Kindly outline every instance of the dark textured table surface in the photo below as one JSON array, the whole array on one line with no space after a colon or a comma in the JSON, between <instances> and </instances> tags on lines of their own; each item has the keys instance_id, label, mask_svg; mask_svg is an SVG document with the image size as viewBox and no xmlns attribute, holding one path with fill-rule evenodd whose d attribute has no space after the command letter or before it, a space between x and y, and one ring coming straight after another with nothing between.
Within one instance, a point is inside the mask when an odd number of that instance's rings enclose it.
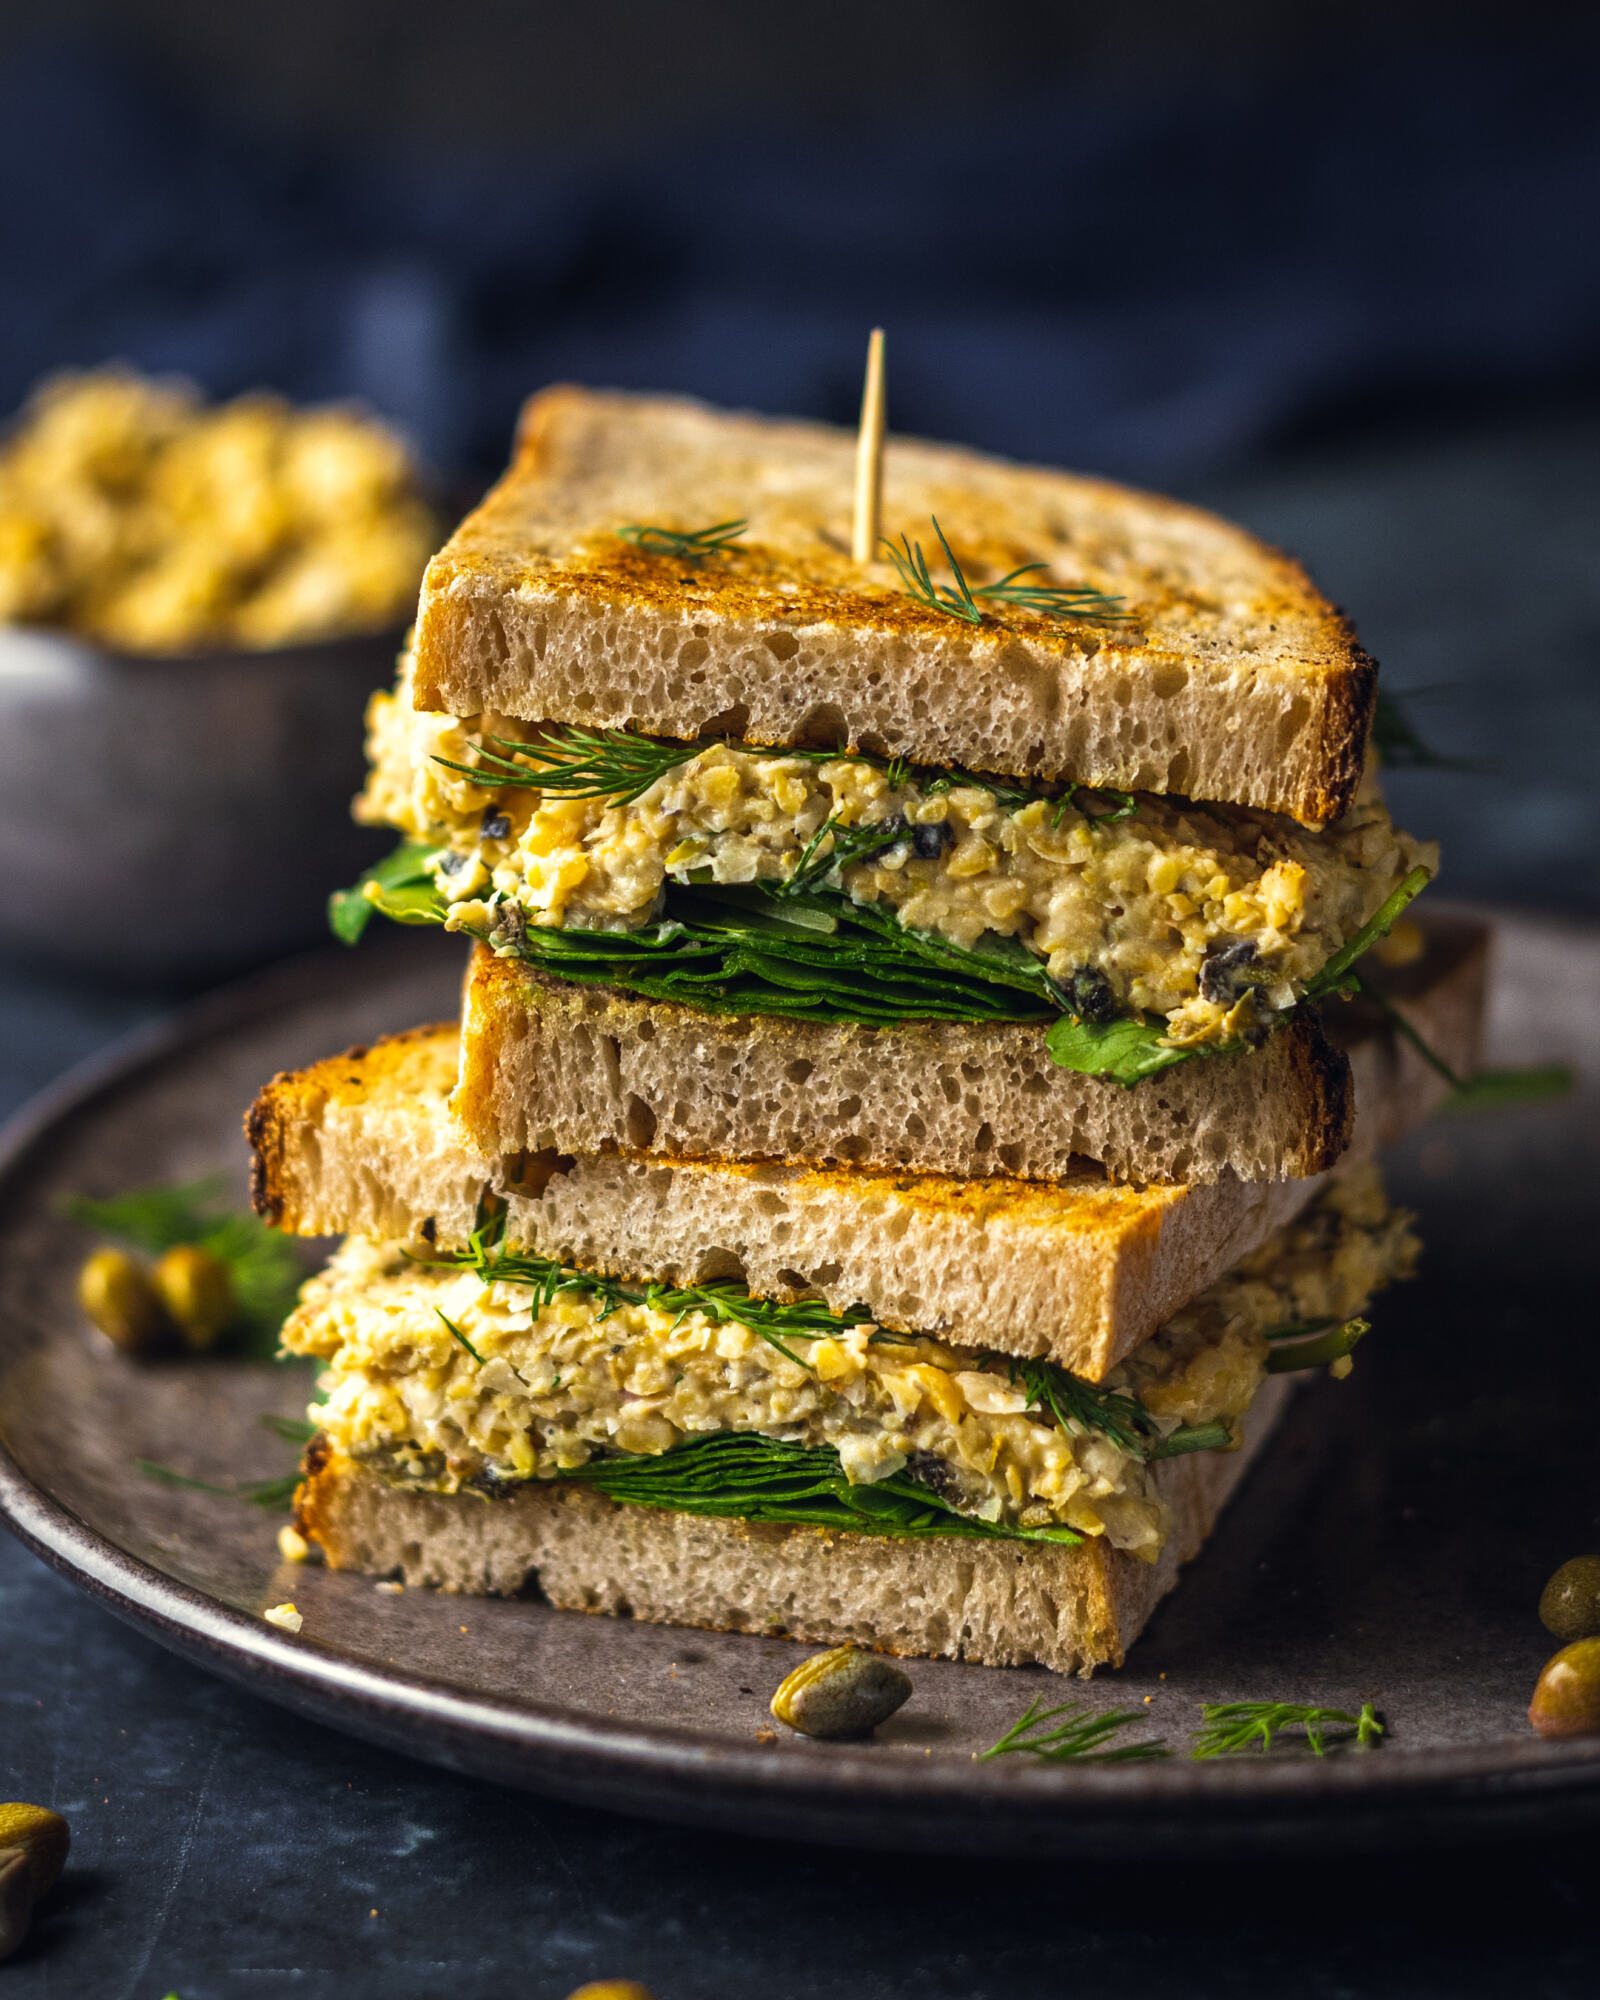
<instances>
[{"instance_id":1,"label":"dark textured table surface","mask_svg":"<svg viewBox=\"0 0 1600 2000\"><path fill-rule=\"evenodd\" d=\"M21 1955L0 1973L9 1999L228 2000L260 1994L557 2000L582 1980L606 1975L642 1978L665 2000L694 1995L1034 1996L1086 1987L1135 1995L1591 1995L1600 1983L1600 1843L1593 1839L1272 1864L977 1865L817 1850L677 1831L514 1795L386 1755L302 1722L172 1659L0 1537L0 1795L51 1804L73 1823L73 1866ZM1277 473L1213 496L1308 556L1355 612L1398 686L1448 677L1463 689L1441 732L1464 749L1479 718L1507 769L1487 793L1464 796L1430 773L1409 781L1402 808L1419 831L1445 830L1462 863L1452 890L1592 909L1596 740L1593 436L1559 424L1536 433ZM163 996L99 994L15 967L0 973L0 1108L8 1112L68 1064L156 1010ZM1514 666L1519 698L1509 719L1496 704ZM1518 781L1543 768L1551 783L1530 793ZM1494 801L1492 828L1472 797ZM1521 578L1509 596L1491 578Z\"/></svg>"}]
</instances>

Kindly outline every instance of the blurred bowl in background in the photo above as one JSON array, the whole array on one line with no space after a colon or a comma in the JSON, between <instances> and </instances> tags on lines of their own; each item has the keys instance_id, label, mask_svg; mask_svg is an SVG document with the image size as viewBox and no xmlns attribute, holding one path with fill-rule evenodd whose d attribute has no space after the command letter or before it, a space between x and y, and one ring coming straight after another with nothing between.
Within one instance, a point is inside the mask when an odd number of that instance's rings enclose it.
<instances>
[{"instance_id":1,"label":"blurred bowl in background","mask_svg":"<svg viewBox=\"0 0 1600 2000\"><path fill-rule=\"evenodd\" d=\"M364 777L362 714L369 692L391 680L401 631L253 652L227 651L165 657L124 655L65 632L0 625L0 946L11 958L88 973L105 983L191 985L223 977L326 937L325 899L381 856L393 837L353 825L348 808Z\"/></svg>"}]
</instances>

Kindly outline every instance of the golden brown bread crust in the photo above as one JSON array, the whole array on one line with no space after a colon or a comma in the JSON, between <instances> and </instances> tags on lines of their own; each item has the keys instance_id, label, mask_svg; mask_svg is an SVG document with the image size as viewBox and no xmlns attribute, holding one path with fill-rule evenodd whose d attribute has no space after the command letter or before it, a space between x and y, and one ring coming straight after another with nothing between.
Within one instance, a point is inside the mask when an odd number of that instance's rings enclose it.
<instances>
[{"instance_id":1,"label":"golden brown bread crust","mask_svg":"<svg viewBox=\"0 0 1600 2000\"><path fill-rule=\"evenodd\" d=\"M357 1045L299 1071L278 1072L259 1092L244 1116L244 1133L252 1151L251 1194L253 1211L271 1226L296 1231L298 1222L288 1210L294 1178L286 1164L305 1128L318 1126L329 1100L380 1091L387 1077L403 1072L409 1090L431 1082L450 1088L456 1072L455 1024L428 1024L388 1036L369 1046ZM426 1067L419 1072L419 1055Z\"/></svg>"},{"instance_id":2,"label":"golden brown bread crust","mask_svg":"<svg viewBox=\"0 0 1600 2000\"><path fill-rule=\"evenodd\" d=\"M1291 558L1205 512L1131 489L899 437L888 441L885 478L885 532L932 543L935 514L974 581L1053 557L1057 575L1123 596L1134 618L1126 625L1055 622L1015 610L964 625L907 596L886 563L859 570L848 557L854 440L846 431L716 412L682 400L602 395L563 385L530 399L510 471L431 562L418 608L416 704L466 716L488 709L532 720L621 724L672 737L724 734L759 743L844 745L921 762L1247 803L1323 826L1348 807L1360 776L1377 674L1345 619ZM729 550L695 565L643 552L616 533L631 522L694 528L738 516L750 525Z\"/></svg>"}]
</instances>

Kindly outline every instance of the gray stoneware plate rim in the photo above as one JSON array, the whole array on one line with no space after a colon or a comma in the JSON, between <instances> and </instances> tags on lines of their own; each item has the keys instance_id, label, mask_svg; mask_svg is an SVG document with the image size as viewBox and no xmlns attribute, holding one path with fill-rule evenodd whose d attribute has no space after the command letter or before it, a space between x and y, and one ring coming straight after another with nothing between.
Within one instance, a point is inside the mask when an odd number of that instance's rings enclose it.
<instances>
[{"instance_id":1,"label":"gray stoneware plate rim","mask_svg":"<svg viewBox=\"0 0 1600 2000\"><path fill-rule=\"evenodd\" d=\"M383 1671L310 1639L294 1640L126 1551L30 1478L0 1438L0 1520L34 1553L120 1618L184 1657L298 1713L412 1756L542 1793L673 1821L836 1842L938 1851L1134 1851L1204 1831L1229 1848L1258 1849L1268 1843L1382 1845L1423 1834L1444 1840L1590 1821L1600 1809L1600 1739L1566 1744L1504 1737L1479 1746L1422 1747L1402 1753L1154 1762L1115 1767L887 1762L870 1745L740 1742L706 1729L610 1720L577 1707L493 1699L395 1669ZM200 1040L220 1037L317 990L339 958L322 951L224 989L132 1033L70 1071L0 1128L0 1200L36 1148L97 1100Z\"/></svg>"}]
</instances>

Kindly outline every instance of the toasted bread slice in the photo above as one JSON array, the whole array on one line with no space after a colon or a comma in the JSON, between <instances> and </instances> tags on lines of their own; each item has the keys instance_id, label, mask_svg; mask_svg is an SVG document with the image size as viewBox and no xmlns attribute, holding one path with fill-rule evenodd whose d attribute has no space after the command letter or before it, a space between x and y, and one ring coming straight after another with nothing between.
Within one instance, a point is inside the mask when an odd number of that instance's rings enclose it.
<instances>
[{"instance_id":1,"label":"toasted bread slice","mask_svg":"<svg viewBox=\"0 0 1600 2000\"><path fill-rule=\"evenodd\" d=\"M421 1030L278 1077L261 1093L249 1117L258 1211L280 1228L307 1235L351 1233L451 1250L466 1246L488 1189L507 1194L507 1244L605 1274L684 1285L735 1276L761 1297L821 1296L837 1312L866 1300L883 1325L1022 1355L1048 1355L1093 1381L1306 1204L1320 1182L1134 1187L1110 1183L1100 1169L1078 1162L1060 1183L810 1170L785 1164L649 1159L617 1153L509 1162L510 1176L459 1139L446 1108L458 1037L452 1027Z\"/></svg>"},{"instance_id":2,"label":"toasted bread slice","mask_svg":"<svg viewBox=\"0 0 1600 2000\"><path fill-rule=\"evenodd\" d=\"M624 1149L683 1157L786 1158L812 1165L1058 1180L1086 1157L1123 1179L1189 1181L1298 1179L1325 1171L1350 1140L1352 1104L1348 1063L1307 1014L1249 1055L1184 1062L1131 1089L1060 1068L1050 1060L1039 1024L910 1022L887 1029L759 1016L716 1015L603 988L564 983L480 947L470 965L464 1003L461 1079L453 1104L468 1136L486 1154Z\"/></svg>"},{"instance_id":3,"label":"toasted bread slice","mask_svg":"<svg viewBox=\"0 0 1600 2000\"><path fill-rule=\"evenodd\" d=\"M819 1295L836 1311L865 1300L885 1325L1022 1355L1045 1355L1096 1381L1168 1318L1300 1210L1319 1181L1122 1186L1079 1160L1056 1183L810 1169L792 1163L673 1159L620 1152L491 1162L459 1136L446 1110L458 1052L456 1030L447 1025L395 1038L274 1079L250 1113L258 1210L278 1226L307 1235L352 1233L454 1249L467 1243L487 1185L508 1194L507 1240L519 1248L608 1274L682 1284L735 1276L761 1296ZM1351 1160L1363 1158L1422 1118L1445 1086L1379 1015L1366 1023L1352 1047L1360 1108ZM1472 1067L1482 991L1483 929L1459 922L1441 927L1430 976L1418 960L1407 1011L1461 1068Z\"/></svg>"},{"instance_id":4,"label":"toasted bread slice","mask_svg":"<svg viewBox=\"0 0 1600 2000\"><path fill-rule=\"evenodd\" d=\"M1111 484L898 437L886 446L883 520L888 537L909 536L939 562L934 516L973 586L1034 562L1049 566L1029 581L1091 587L1123 599L1127 623L1057 620L1005 605L968 624L905 593L887 561L859 570L849 559L855 439L842 429L719 412L696 403L555 387L525 406L511 468L428 567L419 605L415 702L420 709L638 729L685 740L712 733L764 744L846 746L924 763L1257 806L1321 827L1348 808L1361 775L1377 667L1298 565L1244 531L1202 511ZM631 525L690 531L736 520L747 523L738 540L702 560L646 552L618 534Z\"/></svg>"},{"instance_id":5,"label":"toasted bread slice","mask_svg":"<svg viewBox=\"0 0 1600 2000\"><path fill-rule=\"evenodd\" d=\"M751 1632L824 1644L852 1643L895 1654L957 1658L997 1665L1039 1664L1088 1677L1098 1665L1119 1666L1157 1604L1201 1546L1288 1401L1289 1379L1269 1378L1245 1419L1243 1447L1161 1461L1153 1477L1175 1516L1174 1530L1154 1565L1094 1539L1072 1546L948 1538L908 1540L705 1518L622 1504L558 1482L532 1483L501 1499L402 1491L314 1440L296 1506L296 1524L333 1566L463 1593L509 1595L535 1588L555 1607L714 1630Z\"/></svg>"},{"instance_id":6,"label":"toasted bread slice","mask_svg":"<svg viewBox=\"0 0 1600 2000\"><path fill-rule=\"evenodd\" d=\"M485 1156L625 1150L681 1158L787 1159L813 1166L1059 1180L1088 1158L1120 1180L1191 1182L1297 1180L1324 1172L1343 1156L1352 1136L1355 1096L1349 1063L1311 1009L1250 1054L1189 1060L1130 1088L1056 1067L1036 1025L911 1023L891 1029L719 1015L555 980L480 948L468 968L460 1080L452 1105L469 1139ZM1480 925L1446 935L1427 925L1422 935L1441 939L1404 1004L1455 1070L1471 1068L1482 1001L1486 935ZM1434 1102L1443 1090L1421 1058L1370 1015L1348 1028L1384 1055L1369 1094L1393 1100L1406 1120L1412 1090Z\"/></svg>"}]
</instances>

